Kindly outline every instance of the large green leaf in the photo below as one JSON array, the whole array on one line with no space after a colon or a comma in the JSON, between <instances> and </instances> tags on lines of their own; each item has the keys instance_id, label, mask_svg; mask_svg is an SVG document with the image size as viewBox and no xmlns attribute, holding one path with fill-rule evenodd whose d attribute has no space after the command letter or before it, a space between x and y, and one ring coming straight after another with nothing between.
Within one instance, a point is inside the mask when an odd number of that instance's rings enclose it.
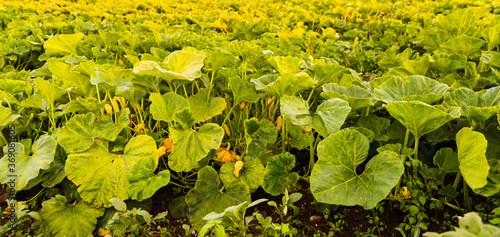
<instances>
[{"instance_id":1,"label":"large green leaf","mask_svg":"<svg viewBox=\"0 0 500 237\"><path fill-rule=\"evenodd\" d=\"M337 132L343 124L348 115L351 110L347 101L337 98L327 100L320 104L311 117L309 111L309 107L307 103L304 99L294 96L283 96L280 101L281 111L282 115L284 116L285 122L290 123L296 126L305 126L314 128L318 133L325 137L332 133Z\"/></svg>"},{"instance_id":2,"label":"large green leaf","mask_svg":"<svg viewBox=\"0 0 500 237\"><path fill-rule=\"evenodd\" d=\"M322 63L322 62L316 64L312 66L312 74L314 81L318 87L319 86L328 83L339 83L341 79L339 79L341 75L348 72L348 70L338 64L334 63Z\"/></svg>"},{"instance_id":3,"label":"large green leaf","mask_svg":"<svg viewBox=\"0 0 500 237\"><path fill-rule=\"evenodd\" d=\"M400 101L420 101L429 104L431 104L440 100L449 87L445 84L439 83L438 81L422 76L411 76L402 78L394 76L383 83L374 90L374 95L377 100L381 100L387 103L393 101L395 102Z\"/></svg>"},{"instance_id":4,"label":"large green leaf","mask_svg":"<svg viewBox=\"0 0 500 237\"><path fill-rule=\"evenodd\" d=\"M446 173L455 173L459 171L459 165L458 154L451 149L452 148L443 148L436 152L436 153L433 158L433 163L441 172Z\"/></svg>"},{"instance_id":5,"label":"large green leaf","mask_svg":"<svg viewBox=\"0 0 500 237\"><path fill-rule=\"evenodd\" d=\"M498 159L499 156L500 158L500 131L497 124L491 124L483 129L478 129L486 138L488 142L487 147L486 153L487 159ZM500 114L497 114L500 120Z\"/></svg>"},{"instance_id":6,"label":"large green leaf","mask_svg":"<svg viewBox=\"0 0 500 237\"><path fill-rule=\"evenodd\" d=\"M389 76L393 76L406 77L416 75L426 75L428 70L430 66L430 58L427 56L423 56L425 57L422 57L418 60L406 60L399 66L391 69L387 74Z\"/></svg>"},{"instance_id":7,"label":"large green leaf","mask_svg":"<svg viewBox=\"0 0 500 237\"><path fill-rule=\"evenodd\" d=\"M256 85L256 89L264 91L274 96L279 97L286 95L292 96L296 94L312 87L315 85L314 80L307 74L303 72L300 72L296 74L288 74L282 75L278 77L274 75L265 75L256 79L250 79Z\"/></svg>"},{"instance_id":8,"label":"large green leaf","mask_svg":"<svg viewBox=\"0 0 500 237\"><path fill-rule=\"evenodd\" d=\"M133 85L131 81L133 76L130 72L130 70L124 69L117 66L105 65L101 65L103 66L98 65L91 75L90 80L91 85L97 85L101 88L103 88L108 91L115 90L118 92L122 92L133 89Z\"/></svg>"},{"instance_id":9,"label":"large green leaf","mask_svg":"<svg viewBox=\"0 0 500 237\"><path fill-rule=\"evenodd\" d=\"M499 30L500 26L496 25L495 26L483 28L481 31L481 35L486 41L488 45L488 51L492 50L500 44L500 32Z\"/></svg>"},{"instance_id":10,"label":"large green leaf","mask_svg":"<svg viewBox=\"0 0 500 237\"><path fill-rule=\"evenodd\" d=\"M42 208L41 213L43 220L47 222L49 231L57 237L73 237L90 236L96 227L97 219L104 214L105 210L104 208L97 209L82 201L74 203L68 203L67 198L61 195L56 195L56 196L42 203Z\"/></svg>"},{"instance_id":11,"label":"large green leaf","mask_svg":"<svg viewBox=\"0 0 500 237\"><path fill-rule=\"evenodd\" d=\"M469 8L458 9L454 11L450 14L441 18L437 23L437 26L442 29L448 31L455 36L459 36L463 34L471 35L477 31L477 23L479 19L488 13L489 9L484 7L467 7Z\"/></svg>"},{"instance_id":12,"label":"large green leaf","mask_svg":"<svg viewBox=\"0 0 500 237\"><path fill-rule=\"evenodd\" d=\"M217 115L221 114L226 107L226 100L221 97L217 97L211 98L208 93L209 93L209 89L205 88L198 91L195 95L191 95L188 99L190 106L192 112L196 123L205 121Z\"/></svg>"},{"instance_id":13,"label":"large green leaf","mask_svg":"<svg viewBox=\"0 0 500 237\"><path fill-rule=\"evenodd\" d=\"M14 180L15 184L15 188L17 191L21 190L27 185L29 181L38 177L41 170L45 170L49 168L54 159L57 143L53 137L45 134L35 141L32 147L33 154L29 157L30 151L25 150L25 146L21 143L10 143L3 148L4 156L0 161L0 182L4 184ZM9 153L9 144L12 151ZM13 157L9 157L9 154L14 154ZM10 162L14 160L14 163Z\"/></svg>"},{"instance_id":14,"label":"large green leaf","mask_svg":"<svg viewBox=\"0 0 500 237\"><path fill-rule=\"evenodd\" d=\"M123 109L119 115L119 123L115 123L111 118L106 116L96 121L93 113L89 113L81 115L76 115L70 119L67 123L61 130L58 135L57 141L65 150L68 153L82 152L88 149L94 142L94 138L103 138L109 141L114 141L122 130L129 125L129 120L128 116L130 112L128 109Z\"/></svg>"},{"instance_id":15,"label":"large green leaf","mask_svg":"<svg viewBox=\"0 0 500 237\"><path fill-rule=\"evenodd\" d=\"M262 183L265 170L265 168L259 158L255 158L247 156L244 159L244 164L243 169L239 171L239 177L234 176L234 168L235 162L227 162L222 165L220 172L220 178L226 186L234 182L241 180L249 187L250 192L254 192Z\"/></svg>"},{"instance_id":16,"label":"large green leaf","mask_svg":"<svg viewBox=\"0 0 500 237\"><path fill-rule=\"evenodd\" d=\"M56 100L60 98L62 95L68 93L56 85L55 85L41 78L37 77L34 81L35 87L35 95L32 96L21 102L21 106L38 108L44 110L50 108L54 108Z\"/></svg>"},{"instance_id":17,"label":"large green leaf","mask_svg":"<svg viewBox=\"0 0 500 237\"><path fill-rule=\"evenodd\" d=\"M129 126L130 122L129 115L131 111L127 108L120 110L120 113L115 115L115 121L110 117L106 116L98 120L96 120L93 126L93 138L103 138L109 141L115 141L121 131L125 128Z\"/></svg>"},{"instance_id":18,"label":"large green leaf","mask_svg":"<svg viewBox=\"0 0 500 237\"><path fill-rule=\"evenodd\" d=\"M459 166L458 157L457 153L453 151L453 149L447 147L441 149L434 155L433 160L433 164L437 167L433 167L429 168L426 164L424 164L418 168L423 177L427 179L431 179L437 181L437 185L442 185L447 174L459 172Z\"/></svg>"},{"instance_id":19,"label":"large green leaf","mask_svg":"<svg viewBox=\"0 0 500 237\"><path fill-rule=\"evenodd\" d=\"M197 52L189 50L187 48L179 51L175 51L169 55L164 61L166 65L166 69L173 75L170 76L174 79L193 80L201 76L201 68L204 66L203 61L206 56L202 52L198 51Z\"/></svg>"},{"instance_id":20,"label":"large green leaf","mask_svg":"<svg viewBox=\"0 0 500 237\"><path fill-rule=\"evenodd\" d=\"M500 53L498 53L494 51L482 51L481 57L480 60L484 63L497 68L500 67Z\"/></svg>"},{"instance_id":21,"label":"large green leaf","mask_svg":"<svg viewBox=\"0 0 500 237\"><path fill-rule=\"evenodd\" d=\"M446 93L444 99L444 105L449 107L456 106L461 107L462 115L466 117L470 120L477 123L484 122L495 114L500 103L500 86L491 88L477 92L475 92L468 88L462 87L452 92Z\"/></svg>"},{"instance_id":22,"label":"large green leaf","mask_svg":"<svg viewBox=\"0 0 500 237\"><path fill-rule=\"evenodd\" d=\"M160 77L170 83L173 79L187 80L192 81L201 76L201 68L204 66L203 61L206 55L199 53L186 50L182 50L178 51L175 51L169 55L164 61L163 66L153 61L143 61L136 63L136 64L133 70L134 73L142 75L148 75Z\"/></svg>"},{"instance_id":23,"label":"large green leaf","mask_svg":"<svg viewBox=\"0 0 500 237\"><path fill-rule=\"evenodd\" d=\"M139 62L138 62L134 65L133 72L140 75L148 75L161 78L166 80L167 82L171 82L173 79L169 71L161 67L157 62L151 61L141 61Z\"/></svg>"},{"instance_id":24,"label":"large green leaf","mask_svg":"<svg viewBox=\"0 0 500 237\"><path fill-rule=\"evenodd\" d=\"M262 185L265 191L270 194L274 196L284 193L285 189L292 190L299 178L298 172L290 172L295 166L295 156L287 152L274 156L268 160L264 176Z\"/></svg>"},{"instance_id":25,"label":"large green leaf","mask_svg":"<svg viewBox=\"0 0 500 237\"><path fill-rule=\"evenodd\" d=\"M498 159L489 159L488 162L490 169L488 174L487 183L486 185L482 187L475 190L475 192L483 196L489 197L494 195L500 192L500 160Z\"/></svg>"},{"instance_id":26,"label":"large green leaf","mask_svg":"<svg viewBox=\"0 0 500 237\"><path fill-rule=\"evenodd\" d=\"M421 102L411 101L404 101L402 102L389 102L386 108L390 115L406 127L417 139L426 134L435 130L453 119L459 118L460 112L457 107L452 108L451 111L447 112Z\"/></svg>"},{"instance_id":27,"label":"large green leaf","mask_svg":"<svg viewBox=\"0 0 500 237\"><path fill-rule=\"evenodd\" d=\"M283 118L286 123L291 123L297 126L310 126L312 122L312 118L309 112L309 106L307 102L303 99L299 97L295 96L283 96L280 100L280 107Z\"/></svg>"},{"instance_id":28,"label":"large green leaf","mask_svg":"<svg viewBox=\"0 0 500 237\"><path fill-rule=\"evenodd\" d=\"M18 114L13 114L12 111L11 107L5 107L1 105L1 101L0 104L0 146L7 144L7 140L4 138L2 133L1 132L3 129L20 117L20 115Z\"/></svg>"},{"instance_id":29,"label":"large green leaf","mask_svg":"<svg viewBox=\"0 0 500 237\"><path fill-rule=\"evenodd\" d=\"M170 173L168 169L163 170L156 174L154 172L157 167L156 160L148 157L140 160L133 166L128 175L128 180L130 184L128 188L128 193L131 199L139 201L149 198L160 188L167 185L170 180Z\"/></svg>"},{"instance_id":30,"label":"large green leaf","mask_svg":"<svg viewBox=\"0 0 500 237\"><path fill-rule=\"evenodd\" d=\"M46 188L51 188L63 181L66 177L66 175L64 171L65 167L65 159L66 157L59 150L63 148L58 147L60 148L56 150L55 158L54 156L54 161L51 163L49 168L45 170L42 170L39 175L40 179L42 181L42 186Z\"/></svg>"},{"instance_id":31,"label":"large green leaf","mask_svg":"<svg viewBox=\"0 0 500 237\"><path fill-rule=\"evenodd\" d=\"M189 108L189 101L183 97L179 95L172 92L169 92L162 95L158 93L150 93L150 100L152 103L150 109L152 115L155 120L160 120L166 122L170 122L174 120L173 117L174 114L184 109Z\"/></svg>"},{"instance_id":32,"label":"large green leaf","mask_svg":"<svg viewBox=\"0 0 500 237\"><path fill-rule=\"evenodd\" d=\"M377 115L369 114L371 115L361 117L356 123L355 126L365 128L370 130L374 133L374 137L376 141L381 141L385 142L389 140L390 139L387 133L391 123L391 120L387 118L381 117L375 116Z\"/></svg>"},{"instance_id":33,"label":"large green leaf","mask_svg":"<svg viewBox=\"0 0 500 237\"><path fill-rule=\"evenodd\" d=\"M5 76L3 77L5 78L0 79L0 89L1 89L11 94L11 96L14 95L25 92L31 85L28 81L24 80L13 79L9 79L9 77Z\"/></svg>"},{"instance_id":34,"label":"large green leaf","mask_svg":"<svg viewBox=\"0 0 500 237\"><path fill-rule=\"evenodd\" d=\"M458 69L464 69L468 67L467 63L467 59L468 58L463 55L457 54L453 54L449 55L445 53L440 53L442 54L434 54L432 57L433 61L430 66L432 70L437 70L438 72L445 73L449 73L453 72Z\"/></svg>"},{"instance_id":35,"label":"large green leaf","mask_svg":"<svg viewBox=\"0 0 500 237\"><path fill-rule=\"evenodd\" d=\"M304 149L310 146L311 142L311 140L315 140L313 133L303 131L303 126L298 126L294 125L291 123L285 123L287 135L288 135L288 141L292 147L296 148L300 150Z\"/></svg>"},{"instance_id":36,"label":"large green leaf","mask_svg":"<svg viewBox=\"0 0 500 237\"><path fill-rule=\"evenodd\" d=\"M193 227L198 230L206 223L202 218L206 215L212 212L216 212L219 213L224 211L227 207L234 206L246 201L250 202L250 194L247 186L242 182L233 182L225 186L221 182L216 171L211 167L207 166L198 171L198 178L196 182L195 187L188 192L185 199L189 209L188 218Z\"/></svg>"},{"instance_id":37,"label":"large green leaf","mask_svg":"<svg viewBox=\"0 0 500 237\"><path fill-rule=\"evenodd\" d=\"M275 125L267 119L262 119L259 123L259 121L252 119L248 119L250 120L245 120L244 124L245 130L245 139L247 146L246 152L247 156L254 157L260 157L262 153L266 150L267 143L274 143L277 138L277 129Z\"/></svg>"},{"instance_id":38,"label":"large green leaf","mask_svg":"<svg viewBox=\"0 0 500 237\"><path fill-rule=\"evenodd\" d=\"M205 60L211 65L211 69L215 71L219 70L220 69L232 61L235 60L235 55L231 54L232 53L227 52L220 48L214 48L208 51L207 57Z\"/></svg>"},{"instance_id":39,"label":"large green leaf","mask_svg":"<svg viewBox=\"0 0 500 237\"><path fill-rule=\"evenodd\" d=\"M190 128L184 128L180 126L171 127L170 136L173 142L172 152L169 156L168 164L171 169L177 172L186 171L186 172L198 166L197 162L207 156L210 150L219 148L224 134L224 130L219 125L211 123L204 124L198 131L196 131Z\"/></svg>"},{"instance_id":40,"label":"large green leaf","mask_svg":"<svg viewBox=\"0 0 500 237\"><path fill-rule=\"evenodd\" d=\"M233 94L234 102L235 104L239 104L242 102L250 102L254 103L258 101L262 96L264 94L258 93L257 94L255 90L255 86L253 83L247 82L242 79L238 76L234 76L229 79L229 87L230 87Z\"/></svg>"},{"instance_id":41,"label":"large green leaf","mask_svg":"<svg viewBox=\"0 0 500 237\"><path fill-rule=\"evenodd\" d=\"M128 175L130 170L140 159L149 158L154 160L158 159L156 143L152 137L145 135L139 135L131 139L125 147L123 154L114 154L107 151L97 144L93 144L86 152L69 154L66 163L65 171L68 178L70 180L78 186L78 191L83 200L93 203L110 207L109 200L115 197L126 201L129 197L128 191L129 185Z\"/></svg>"},{"instance_id":42,"label":"large green leaf","mask_svg":"<svg viewBox=\"0 0 500 237\"><path fill-rule=\"evenodd\" d=\"M289 56L273 56L275 57L271 57L268 61L281 75L290 74L295 74L300 72L300 66L302 65L302 61L300 58Z\"/></svg>"},{"instance_id":43,"label":"large green leaf","mask_svg":"<svg viewBox=\"0 0 500 237\"><path fill-rule=\"evenodd\" d=\"M369 90L355 85L347 87L340 86L334 83L331 83L323 85L323 91L321 94L322 97L326 99L340 98L348 102L353 111L361 108L373 106L375 100L372 94Z\"/></svg>"},{"instance_id":44,"label":"large green leaf","mask_svg":"<svg viewBox=\"0 0 500 237\"><path fill-rule=\"evenodd\" d=\"M467 127L463 128L457 133L456 138L458 153L459 169L464 179L472 190L483 187L487 184L487 178L490 167L486 158L487 141L483 134L474 131L470 128Z\"/></svg>"},{"instance_id":45,"label":"large green leaf","mask_svg":"<svg viewBox=\"0 0 500 237\"><path fill-rule=\"evenodd\" d=\"M48 68L52 74L54 81L62 81L62 87L71 91L74 91L83 97L88 96L94 96L96 92L95 86L91 85L89 76L82 73L76 72L71 71L71 66L67 63L55 61L51 61L46 64L48 64Z\"/></svg>"},{"instance_id":46,"label":"large green leaf","mask_svg":"<svg viewBox=\"0 0 500 237\"><path fill-rule=\"evenodd\" d=\"M12 93L5 91L4 90L0 88L0 98L4 98L1 100L5 101L9 101L7 102L11 104L19 105L20 102L14 97Z\"/></svg>"},{"instance_id":47,"label":"large green leaf","mask_svg":"<svg viewBox=\"0 0 500 237\"><path fill-rule=\"evenodd\" d=\"M475 54L480 54L480 50L482 46L486 43L484 40L479 39L475 37L471 37L466 35L462 35L455 38L453 38L446 42L442 44L442 48L446 50L451 53L463 54L467 57L473 56Z\"/></svg>"},{"instance_id":48,"label":"large green leaf","mask_svg":"<svg viewBox=\"0 0 500 237\"><path fill-rule=\"evenodd\" d=\"M385 151L370 159L361 173L357 170L358 165L364 162L368 155L368 151L369 143L367 138L359 132L354 130L345 129L331 135L319 143L318 148L318 161L314 166L311 176L311 191L317 201L331 204L350 205L360 205L367 209L374 208L378 202L385 198L397 183L404 170L404 166L401 162L397 153L390 151Z\"/></svg>"},{"instance_id":49,"label":"large green leaf","mask_svg":"<svg viewBox=\"0 0 500 237\"><path fill-rule=\"evenodd\" d=\"M76 57L77 54L76 49L79 43L85 35L84 33L77 33L73 34L59 34L50 38L45 42L43 46L45 50L46 53L69 53Z\"/></svg>"},{"instance_id":50,"label":"large green leaf","mask_svg":"<svg viewBox=\"0 0 500 237\"><path fill-rule=\"evenodd\" d=\"M317 108L312 117L312 126L318 133L324 137L326 137L338 131L344 123L347 117L351 110L349 103L343 100L338 98L327 100L320 104Z\"/></svg>"}]
</instances>

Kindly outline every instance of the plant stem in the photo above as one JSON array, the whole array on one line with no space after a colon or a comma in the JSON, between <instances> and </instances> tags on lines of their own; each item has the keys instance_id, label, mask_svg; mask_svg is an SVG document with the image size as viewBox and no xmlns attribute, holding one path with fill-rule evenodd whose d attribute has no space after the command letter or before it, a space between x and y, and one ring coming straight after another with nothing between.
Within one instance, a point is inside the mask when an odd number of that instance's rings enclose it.
<instances>
[{"instance_id":1,"label":"plant stem","mask_svg":"<svg viewBox=\"0 0 500 237\"><path fill-rule=\"evenodd\" d=\"M404 139L404 143L402 148L406 148L407 146L408 141L409 137L409 129L406 129L405 137ZM397 194L401 184L401 176L400 179L399 179L394 192L394 196L397 196ZM404 162L406 158L407 157L402 157L402 162ZM405 175L405 178L406 176L404 172L403 175Z\"/></svg>"},{"instance_id":2,"label":"plant stem","mask_svg":"<svg viewBox=\"0 0 500 237\"><path fill-rule=\"evenodd\" d=\"M453 186L455 189L455 191L458 187L458 184L461 178L461 173L459 172L461 171L457 172L453 185Z\"/></svg>"},{"instance_id":3,"label":"plant stem","mask_svg":"<svg viewBox=\"0 0 500 237\"><path fill-rule=\"evenodd\" d=\"M308 97L307 102L309 105L309 102L313 94L316 87L317 86L314 86L311 91Z\"/></svg>"},{"instance_id":4,"label":"plant stem","mask_svg":"<svg viewBox=\"0 0 500 237\"><path fill-rule=\"evenodd\" d=\"M446 200L444 204L458 211L466 213L464 212L468 212L466 210L457 206L447 202ZM439 200L435 198L432 198L429 200L434 201L439 201Z\"/></svg>"},{"instance_id":5,"label":"plant stem","mask_svg":"<svg viewBox=\"0 0 500 237\"><path fill-rule=\"evenodd\" d=\"M312 136L312 130L309 135L313 137L311 137L309 138L310 142L310 154L309 169L307 173L307 174L311 174L314 165L315 149L314 141L315 141L313 134Z\"/></svg>"},{"instance_id":6,"label":"plant stem","mask_svg":"<svg viewBox=\"0 0 500 237\"><path fill-rule=\"evenodd\" d=\"M234 108L236 105L233 105L230 110L229 112L223 121L222 125L220 126L223 126L226 122L229 116L232 112Z\"/></svg>"},{"instance_id":7,"label":"plant stem","mask_svg":"<svg viewBox=\"0 0 500 237\"><path fill-rule=\"evenodd\" d=\"M419 138L415 137L415 143L414 150L415 152L414 155L415 153L414 158L416 160L418 160L418 152Z\"/></svg>"},{"instance_id":8,"label":"plant stem","mask_svg":"<svg viewBox=\"0 0 500 237\"><path fill-rule=\"evenodd\" d=\"M403 148L407 147L408 143L409 135L409 129L406 129L406 131L404 141Z\"/></svg>"},{"instance_id":9,"label":"plant stem","mask_svg":"<svg viewBox=\"0 0 500 237\"><path fill-rule=\"evenodd\" d=\"M96 84L97 97L98 99L100 105L101 103L100 94L98 84ZM104 114L104 109L105 108L101 107L101 114Z\"/></svg>"},{"instance_id":10,"label":"plant stem","mask_svg":"<svg viewBox=\"0 0 500 237\"><path fill-rule=\"evenodd\" d=\"M465 207L468 211L472 211L471 204L469 199L468 190L468 186L464 178L463 181L463 185L464 199L464 203Z\"/></svg>"},{"instance_id":11,"label":"plant stem","mask_svg":"<svg viewBox=\"0 0 500 237\"><path fill-rule=\"evenodd\" d=\"M172 181L168 182L176 186L183 188L191 189L195 187L193 187L184 185L178 184Z\"/></svg>"},{"instance_id":12,"label":"plant stem","mask_svg":"<svg viewBox=\"0 0 500 237\"><path fill-rule=\"evenodd\" d=\"M285 126L285 122L283 118L282 119L282 136L281 134L282 138L282 152L285 152L286 151L285 144L286 146L285 140L286 142L286 135Z\"/></svg>"},{"instance_id":13,"label":"plant stem","mask_svg":"<svg viewBox=\"0 0 500 237\"><path fill-rule=\"evenodd\" d=\"M213 70L212 69L212 73L209 85L208 98L209 100L210 96L211 90L213 86L213 83L215 71Z\"/></svg>"}]
</instances>

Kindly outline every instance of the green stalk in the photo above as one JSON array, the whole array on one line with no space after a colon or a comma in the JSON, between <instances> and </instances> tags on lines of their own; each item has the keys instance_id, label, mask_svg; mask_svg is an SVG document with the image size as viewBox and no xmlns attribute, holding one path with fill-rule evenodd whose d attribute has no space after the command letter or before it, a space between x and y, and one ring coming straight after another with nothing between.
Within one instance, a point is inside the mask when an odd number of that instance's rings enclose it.
<instances>
[{"instance_id":1,"label":"green stalk","mask_svg":"<svg viewBox=\"0 0 500 237\"><path fill-rule=\"evenodd\" d=\"M178 184L172 181L169 182L169 183L182 188L191 189L195 187L193 187L184 185Z\"/></svg>"},{"instance_id":2,"label":"green stalk","mask_svg":"<svg viewBox=\"0 0 500 237\"><path fill-rule=\"evenodd\" d=\"M100 98L100 94L98 84L96 84L97 95L99 103L100 105L101 103L102 102ZM104 108L101 108L101 114L106 114L104 112Z\"/></svg>"},{"instance_id":3,"label":"green stalk","mask_svg":"<svg viewBox=\"0 0 500 237\"><path fill-rule=\"evenodd\" d=\"M213 69L212 73L211 78L209 85L208 98L209 96L208 100L210 97L210 93L213 86L213 83L215 71Z\"/></svg>"},{"instance_id":4,"label":"green stalk","mask_svg":"<svg viewBox=\"0 0 500 237\"><path fill-rule=\"evenodd\" d=\"M450 203L449 203L445 200L444 199L444 204L458 211L466 213L464 212L466 212L468 211L464 209ZM429 199L432 201L439 201L441 200L434 198Z\"/></svg>"},{"instance_id":5,"label":"green stalk","mask_svg":"<svg viewBox=\"0 0 500 237\"><path fill-rule=\"evenodd\" d=\"M315 139L311 139L310 137L309 141L310 139L310 156L309 169L307 173L308 174L310 174L312 171L314 164L315 147L314 143ZM312 130L310 133L310 136L312 136Z\"/></svg>"},{"instance_id":6,"label":"green stalk","mask_svg":"<svg viewBox=\"0 0 500 237\"><path fill-rule=\"evenodd\" d=\"M283 118L282 119L282 136L281 134L282 138L282 152L285 152L286 150L285 146L286 144L285 145L286 138L285 140L286 135L285 126L285 122Z\"/></svg>"},{"instance_id":7,"label":"green stalk","mask_svg":"<svg viewBox=\"0 0 500 237\"><path fill-rule=\"evenodd\" d=\"M404 141L403 148L407 147L408 143L409 135L409 129L406 129L406 131Z\"/></svg>"},{"instance_id":8,"label":"green stalk","mask_svg":"<svg viewBox=\"0 0 500 237\"><path fill-rule=\"evenodd\" d=\"M52 126L51 127L50 131L54 131L52 130L56 129L56 125L54 115L54 110L52 104L51 107L51 118L49 118L49 122L50 121Z\"/></svg>"},{"instance_id":9,"label":"green stalk","mask_svg":"<svg viewBox=\"0 0 500 237\"><path fill-rule=\"evenodd\" d=\"M418 161L418 153L419 137L415 137L415 155L414 159ZM418 171L414 170L413 174L414 178L418 178Z\"/></svg>"},{"instance_id":10,"label":"green stalk","mask_svg":"<svg viewBox=\"0 0 500 237\"><path fill-rule=\"evenodd\" d=\"M223 121L222 125L220 126L223 126L226 122L229 116L232 112L234 108L236 105L233 105L230 110L229 112Z\"/></svg>"},{"instance_id":11,"label":"green stalk","mask_svg":"<svg viewBox=\"0 0 500 237\"><path fill-rule=\"evenodd\" d=\"M415 145L414 149L415 153L414 158L416 160L418 160L418 152L419 138L415 137Z\"/></svg>"},{"instance_id":12,"label":"green stalk","mask_svg":"<svg viewBox=\"0 0 500 237\"><path fill-rule=\"evenodd\" d=\"M455 191L458 187L458 184L461 178L461 173L459 172L461 171L457 172L453 185L453 186L455 189Z\"/></svg>"},{"instance_id":13,"label":"green stalk","mask_svg":"<svg viewBox=\"0 0 500 237\"><path fill-rule=\"evenodd\" d=\"M186 97L184 98L188 98L187 89L186 91L185 85L183 85L183 89ZM210 97L209 94L208 96ZM208 99L208 98L207 97L207 99Z\"/></svg>"},{"instance_id":14,"label":"green stalk","mask_svg":"<svg viewBox=\"0 0 500 237\"><path fill-rule=\"evenodd\" d=\"M463 180L463 186L464 198L464 202L465 208L469 211L471 211L472 210L470 201L469 200L468 190L468 186L464 178Z\"/></svg>"},{"instance_id":15,"label":"green stalk","mask_svg":"<svg viewBox=\"0 0 500 237\"><path fill-rule=\"evenodd\" d=\"M317 86L314 86L311 91L308 97L307 102L309 105L309 102L313 94L316 87Z\"/></svg>"},{"instance_id":16,"label":"green stalk","mask_svg":"<svg viewBox=\"0 0 500 237\"><path fill-rule=\"evenodd\" d=\"M244 59L242 62L242 78L244 81L248 81L246 79L246 62Z\"/></svg>"},{"instance_id":17,"label":"green stalk","mask_svg":"<svg viewBox=\"0 0 500 237\"><path fill-rule=\"evenodd\" d=\"M406 131L404 141L403 148L406 148L408 142L409 136L409 131L407 128ZM394 196L397 196L397 194L401 184L401 178L399 179L394 192ZM404 162L404 159L401 161ZM404 172L403 175L405 174Z\"/></svg>"}]
</instances>

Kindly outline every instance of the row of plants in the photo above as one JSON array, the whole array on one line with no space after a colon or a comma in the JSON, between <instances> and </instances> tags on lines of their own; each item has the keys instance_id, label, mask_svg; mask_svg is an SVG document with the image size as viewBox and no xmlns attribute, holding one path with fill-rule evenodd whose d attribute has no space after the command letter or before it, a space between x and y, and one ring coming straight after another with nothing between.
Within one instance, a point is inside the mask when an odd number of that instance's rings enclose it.
<instances>
[{"instance_id":1,"label":"row of plants","mask_svg":"<svg viewBox=\"0 0 500 237\"><path fill-rule=\"evenodd\" d=\"M172 1L168 3L130 2L126 4L54 1L49 4L10 2L0 11L0 68L1 72L0 145L4 147L0 164L0 181L8 191L42 190L28 201L10 200L7 212L14 212L22 220L39 220L38 235L86 236L100 228L116 236L149 234L144 227L165 217L166 212L153 217L142 209L128 209L125 200L144 202L166 185L178 186L184 193L172 201L168 212L177 218L187 217L195 232L224 236L227 230L246 232L250 221L257 219L267 233L278 234L292 233L287 223L272 223L256 212L246 219L246 210L268 200L251 200L251 194L261 188L271 196L284 195L282 205L270 202L284 215L302 195L293 191L299 179L307 183L317 203L348 206L356 205L375 210L384 199L398 201L406 215L400 226L401 233L415 235L430 224L428 210L439 211L449 207L464 211L478 211L493 220L498 214L500 184L499 137L500 90L498 73L500 36L494 3L466 4L449 1L415 1L411 6L403 3L352 3L340 1L332 8L327 1L318 1L226 3ZM24 222L9 218L0 233L10 233ZM308 159L296 157L296 150L308 150ZM40 212L28 211L26 204L34 206L41 203ZM476 202L480 197L488 197L485 203Z\"/></svg>"}]
</instances>

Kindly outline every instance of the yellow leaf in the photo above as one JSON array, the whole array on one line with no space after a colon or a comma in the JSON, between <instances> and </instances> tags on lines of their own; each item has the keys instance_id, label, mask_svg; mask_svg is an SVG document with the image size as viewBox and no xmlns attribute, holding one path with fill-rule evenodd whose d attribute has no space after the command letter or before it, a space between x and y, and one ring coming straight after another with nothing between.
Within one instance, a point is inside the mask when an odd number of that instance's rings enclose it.
<instances>
[{"instance_id":1,"label":"yellow leaf","mask_svg":"<svg viewBox=\"0 0 500 237\"><path fill-rule=\"evenodd\" d=\"M243 161L237 161L234 166L234 169L233 174L237 177L239 177L239 172L243 169L244 163Z\"/></svg>"}]
</instances>

